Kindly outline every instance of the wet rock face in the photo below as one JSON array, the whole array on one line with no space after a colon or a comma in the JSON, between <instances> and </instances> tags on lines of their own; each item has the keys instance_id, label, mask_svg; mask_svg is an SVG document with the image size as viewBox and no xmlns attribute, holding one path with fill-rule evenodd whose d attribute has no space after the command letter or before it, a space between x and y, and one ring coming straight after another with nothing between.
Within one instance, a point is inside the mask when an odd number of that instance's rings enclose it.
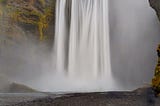
<instances>
[{"instance_id":1,"label":"wet rock face","mask_svg":"<svg viewBox=\"0 0 160 106\"><path fill-rule=\"evenodd\" d=\"M24 32L26 37L28 37L28 34L33 35L31 36L37 39L44 40L49 39L49 40L54 38L51 38L54 34L53 28L54 29L55 10L56 0L0 0L0 26L4 29L0 29L0 34L2 35L9 35L8 32L11 32L12 36L15 32L15 35L18 35L16 34L18 30L16 32L12 31L5 31L13 29L14 31L15 26L20 28ZM22 35L21 33L20 35ZM3 31L3 34L2 33Z\"/></svg>"},{"instance_id":2,"label":"wet rock face","mask_svg":"<svg viewBox=\"0 0 160 106\"><path fill-rule=\"evenodd\" d=\"M152 85L156 93L159 94L160 92L160 45L158 45L157 52L158 57L158 61L155 69L155 73L153 78L152 81ZM160 22L160 0L149 0L150 5L156 12Z\"/></svg>"},{"instance_id":3,"label":"wet rock face","mask_svg":"<svg viewBox=\"0 0 160 106\"><path fill-rule=\"evenodd\" d=\"M41 40L45 39L46 35L48 35L48 33L47 29L49 29L52 25L49 23L53 23L54 15L55 0L8 0L7 5L10 12L11 19L17 23L21 24L23 26L20 26L25 28L25 29L29 28L25 25L28 25L30 27L35 27L35 33L38 32L37 35L39 35L39 39Z\"/></svg>"},{"instance_id":4,"label":"wet rock face","mask_svg":"<svg viewBox=\"0 0 160 106\"><path fill-rule=\"evenodd\" d=\"M157 94L159 94L160 92L160 44L157 49L158 60L157 65L155 69L155 73L153 78L152 81L152 85Z\"/></svg>"},{"instance_id":5,"label":"wet rock face","mask_svg":"<svg viewBox=\"0 0 160 106\"><path fill-rule=\"evenodd\" d=\"M45 9L45 7L52 5L50 4L52 0L12 0L8 0L7 4L11 6L13 6L20 9L25 9L29 11L35 10L40 12L43 13ZM53 0L54 1L56 0Z\"/></svg>"},{"instance_id":6,"label":"wet rock face","mask_svg":"<svg viewBox=\"0 0 160 106\"><path fill-rule=\"evenodd\" d=\"M160 21L160 0L149 0L150 5L156 12L159 19Z\"/></svg>"}]
</instances>

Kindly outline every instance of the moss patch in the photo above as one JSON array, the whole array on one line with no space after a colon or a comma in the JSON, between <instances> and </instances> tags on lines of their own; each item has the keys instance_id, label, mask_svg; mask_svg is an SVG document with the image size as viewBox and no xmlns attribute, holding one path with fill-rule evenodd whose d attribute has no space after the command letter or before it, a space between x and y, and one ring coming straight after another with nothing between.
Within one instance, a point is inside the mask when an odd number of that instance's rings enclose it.
<instances>
[{"instance_id":1,"label":"moss patch","mask_svg":"<svg viewBox=\"0 0 160 106\"><path fill-rule=\"evenodd\" d=\"M55 0L50 0L50 2L47 1L49 0L30 0L26 1L22 0L10 0L12 1L8 1L7 6L8 14L14 23L18 23L29 24L34 26L38 28L37 29L39 33L39 38L40 40L44 40L46 35L45 36L45 31L49 26L49 25L53 20L53 12L55 4Z\"/></svg>"}]
</instances>

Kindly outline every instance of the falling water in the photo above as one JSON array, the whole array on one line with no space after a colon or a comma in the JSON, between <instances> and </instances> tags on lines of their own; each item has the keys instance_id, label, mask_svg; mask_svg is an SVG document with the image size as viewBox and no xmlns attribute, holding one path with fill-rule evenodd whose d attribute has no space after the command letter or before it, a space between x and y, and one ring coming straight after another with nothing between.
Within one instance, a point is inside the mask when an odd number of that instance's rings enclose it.
<instances>
[{"instance_id":1,"label":"falling water","mask_svg":"<svg viewBox=\"0 0 160 106\"><path fill-rule=\"evenodd\" d=\"M57 70L62 71L66 70L68 74L68 75L75 76L95 76L107 74L109 75L111 74L110 55L109 29L108 16L108 1L106 0L72 0L71 9L71 15L70 24L66 24L68 23L67 17L68 18L66 14L67 0L58 0L57 2L56 31L55 46L57 66Z\"/></svg>"},{"instance_id":2,"label":"falling water","mask_svg":"<svg viewBox=\"0 0 160 106\"><path fill-rule=\"evenodd\" d=\"M84 90L86 86L88 86L87 90L92 87L100 91L101 90L105 90L109 88L116 88L115 86L113 87L113 79L111 75L110 51L109 28L108 5L108 0L58 0L57 2L56 19L55 42L54 47L54 51L56 63L56 68L57 72L62 73L63 73L64 77L63 78L65 77L65 82L62 82L66 84L68 79L68 86L73 85L72 89L76 88L81 90L83 89Z\"/></svg>"}]
</instances>

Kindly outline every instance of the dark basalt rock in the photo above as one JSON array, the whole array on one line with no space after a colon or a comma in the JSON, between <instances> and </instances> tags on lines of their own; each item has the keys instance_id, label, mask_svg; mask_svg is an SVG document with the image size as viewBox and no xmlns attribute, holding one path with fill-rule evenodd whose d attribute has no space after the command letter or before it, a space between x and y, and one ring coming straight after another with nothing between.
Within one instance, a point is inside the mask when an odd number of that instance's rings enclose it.
<instances>
[{"instance_id":1,"label":"dark basalt rock","mask_svg":"<svg viewBox=\"0 0 160 106\"><path fill-rule=\"evenodd\" d=\"M157 96L159 96L160 92L160 45L159 43L157 50L158 59L156 60L158 60L157 63L155 70L154 76L152 80L152 86ZM160 22L160 0L149 0L150 6L155 10L159 20Z\"/></svg>"},{"instance_id":2,"label":"dark basalt rock","mask_svg":"<svg viewBox=\"0 0 160 106\"><path fill-rule=\"evenodd\" d=\"M160 0L149 0L150 5L156 12L159 19L160 21Z\"/></svg>"}]
</instances>

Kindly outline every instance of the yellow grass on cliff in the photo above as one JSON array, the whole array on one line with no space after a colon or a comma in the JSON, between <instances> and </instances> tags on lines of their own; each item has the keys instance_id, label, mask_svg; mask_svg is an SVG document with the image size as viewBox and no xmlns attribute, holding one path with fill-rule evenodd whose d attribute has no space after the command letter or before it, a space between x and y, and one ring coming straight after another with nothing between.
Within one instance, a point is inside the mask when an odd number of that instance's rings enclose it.
<instances>
[{"instance_id":1,"label":"yellow grass on cliff","mask_svg":"<svg viewBox=\"0 0 160 106\"><path fill-rule=\"evenodd\" d=\"M153 78L152 81L152 85L157 94L160 94L160 44L157 49L158 58L158 62L155 69L155 73Z\"/></svg>"},{"instance_id":2,"label":"yellow grass on cliff","mask_svg":"<svg viewBox=\"0 0 160 106\"><path fill-rule=\"evenodd\" d=\"M26 2L22 0L22 3L17 6L13 6L15 5L11 3L7 3L9 4L8 7L10 17L15 21L20 22L26 24L30 24L36 26L39 32L39 39L42 40L45 38L44 31L45 33L45 31L48 27L50 22L53 17L53 4L46 4L44 0L39 0L40 4L39 5L41 8L40 9L35 7L36 2L37 4L36 0L31 0L27 2Z\"/></svg>"}]
</instances>

